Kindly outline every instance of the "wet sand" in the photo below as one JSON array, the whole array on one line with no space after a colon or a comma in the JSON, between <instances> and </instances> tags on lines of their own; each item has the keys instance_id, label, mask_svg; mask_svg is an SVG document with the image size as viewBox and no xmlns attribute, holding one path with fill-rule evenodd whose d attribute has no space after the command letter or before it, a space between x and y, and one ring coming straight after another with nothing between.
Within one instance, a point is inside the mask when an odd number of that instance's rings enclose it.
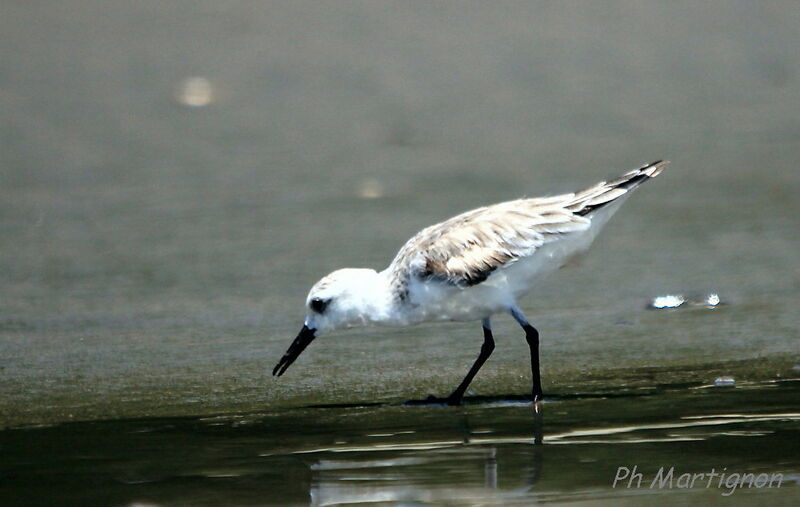
<instances>
[{"instance_id":1,"label":"wet sand","mask_svg":"<svg viewBox=\"0 0 800 507\"><path fill-rule=\"evenodd\" d=\"M319 339L280 380L269 373L302 324L304 294L319 277L341 266L384 268L404 241L421 228L470 208L509 199L575 190L661 157L673 161L663 175L639 189L612 220L580 266L562 270L536 288L521 306L541 332L543 387L552 404L571 397L674 390L681 396L720 377L734 377L737 388L800 378L798 346L800 175L797 156L800 110L799 12L792 2L744 5L618 3L613 5L437 4L182 2L147 7L118 2L79 1L5 5L0 27L9 43L0 46L0 96L4 125L0 134L0 426L7 428L68 422L293 413L321 405L400 403L452 391L478 353L482 337L478 323L425 325L403 330L355 330ZM503 316L496 321L497 349L473 383L468 400L517 399L529 390L527 348L517 325ZM699 299L718 293L722 305L655 311L647 308L654 298L672 293ZM788 400L780 396L752 409L767 412ZM764 451L764 463L776 464L776 453ZM736 413L733 398L723 412Z\"/></svg>"}]
</instances>

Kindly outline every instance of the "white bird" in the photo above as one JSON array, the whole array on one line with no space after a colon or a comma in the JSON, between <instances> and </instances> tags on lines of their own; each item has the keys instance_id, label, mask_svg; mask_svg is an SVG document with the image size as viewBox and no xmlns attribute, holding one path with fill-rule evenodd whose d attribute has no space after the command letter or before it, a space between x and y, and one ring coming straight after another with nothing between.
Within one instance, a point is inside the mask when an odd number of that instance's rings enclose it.
<instances>
[{"instance_id":1,"label":"white bird","mask_svg":"<svg viewBox=\"0 0 800 507\"><path fill-rule=\"evenodd\" d=\"M281 375L316 337L338 329L369 325L404 326L429 321L482 321L484 340L479 356L459 386L446 399L435 399L451 405L459 405L470 382L495 348L489 319L496 313L507 312L523 327L531 353L532 397L535 403L542 398L539 364L539 335L518 306L519 299L530 291L539 277L563 266L573 256L587 249L603 225L616 211L633 189L662 172L668 161L655 161L608 182L601 182L579 192L549 197L520 199L475 209L423 229L405 244L388 267L380 272L370 269L339 269L319 280L311 289L306 300L307 310L303 328L273 370L273 375Z\"/></svg>"}]
</instances>

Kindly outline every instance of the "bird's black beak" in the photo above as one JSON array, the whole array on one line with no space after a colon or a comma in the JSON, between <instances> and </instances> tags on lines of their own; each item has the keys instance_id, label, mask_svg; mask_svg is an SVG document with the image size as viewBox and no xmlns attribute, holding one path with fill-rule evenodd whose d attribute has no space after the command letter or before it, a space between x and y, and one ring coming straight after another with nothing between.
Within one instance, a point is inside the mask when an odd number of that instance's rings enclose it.
<instances>
[{"instance_id":1,"label":"bird's black beak","mask_svg":"<svg viewBox=\"0 0 800 507\"><path fill-rule=\"evenodd\" d=\"M300 332L273 370L273 375L281 376L305 349L315 338L316 329L311 329L304 325Z\"/></svg>"}]
</instances>

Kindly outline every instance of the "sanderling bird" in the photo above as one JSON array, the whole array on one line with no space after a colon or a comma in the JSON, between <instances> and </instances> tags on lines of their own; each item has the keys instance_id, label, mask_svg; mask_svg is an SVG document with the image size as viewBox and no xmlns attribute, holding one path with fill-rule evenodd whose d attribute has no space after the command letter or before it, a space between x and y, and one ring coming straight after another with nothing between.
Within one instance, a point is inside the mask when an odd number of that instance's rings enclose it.
<instances>
[{"instance_id":1,"label":"sanderling bird","mask_svg":"<svg viewBox=\"0 0 800 507\"><path fill-rule=\"evenodd\" d=\"M315 338L338 329L369 325L404 326L429 321L482 321L484 341L479 355L461 383L447 398L435 400L452 405L459 405L466 389L495 347L489 318L496 313L507 312L523 327L530 350L532 375L532 398L535 403L542 398L539 364L539 334L517 305L520 298L529 292L538 278L561 267L573 256L587 249L600 230L634 188L659 174L669 162L655 161L608 182L602 182L578 192L548 197L520 199L475 209L426 228L407 241L387 268L380 272L370 269L339 269L319 280L311 289L306 300L306 317L301 331L273 370L273 375L281 376Z\"/></svg>"}]
</instances>

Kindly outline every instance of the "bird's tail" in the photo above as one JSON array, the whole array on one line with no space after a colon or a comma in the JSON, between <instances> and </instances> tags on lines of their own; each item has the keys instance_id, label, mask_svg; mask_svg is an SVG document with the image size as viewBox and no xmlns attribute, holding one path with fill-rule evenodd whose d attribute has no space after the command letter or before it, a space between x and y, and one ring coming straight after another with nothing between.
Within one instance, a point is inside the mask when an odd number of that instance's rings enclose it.
<instances>
[{"instance_id":1,"label":"bird's tail","mask_svg":"<svg viewBox=\"0 0 800 507\"><path fill-rule=\"evenodd\" d=\"M583 216L591 213L615 201L644 182L659 175L669 162L662 159L629 172L609 182L601 182L575 194L570 203L565 207L574 213Z\"/></svg>"}]
</instances>

